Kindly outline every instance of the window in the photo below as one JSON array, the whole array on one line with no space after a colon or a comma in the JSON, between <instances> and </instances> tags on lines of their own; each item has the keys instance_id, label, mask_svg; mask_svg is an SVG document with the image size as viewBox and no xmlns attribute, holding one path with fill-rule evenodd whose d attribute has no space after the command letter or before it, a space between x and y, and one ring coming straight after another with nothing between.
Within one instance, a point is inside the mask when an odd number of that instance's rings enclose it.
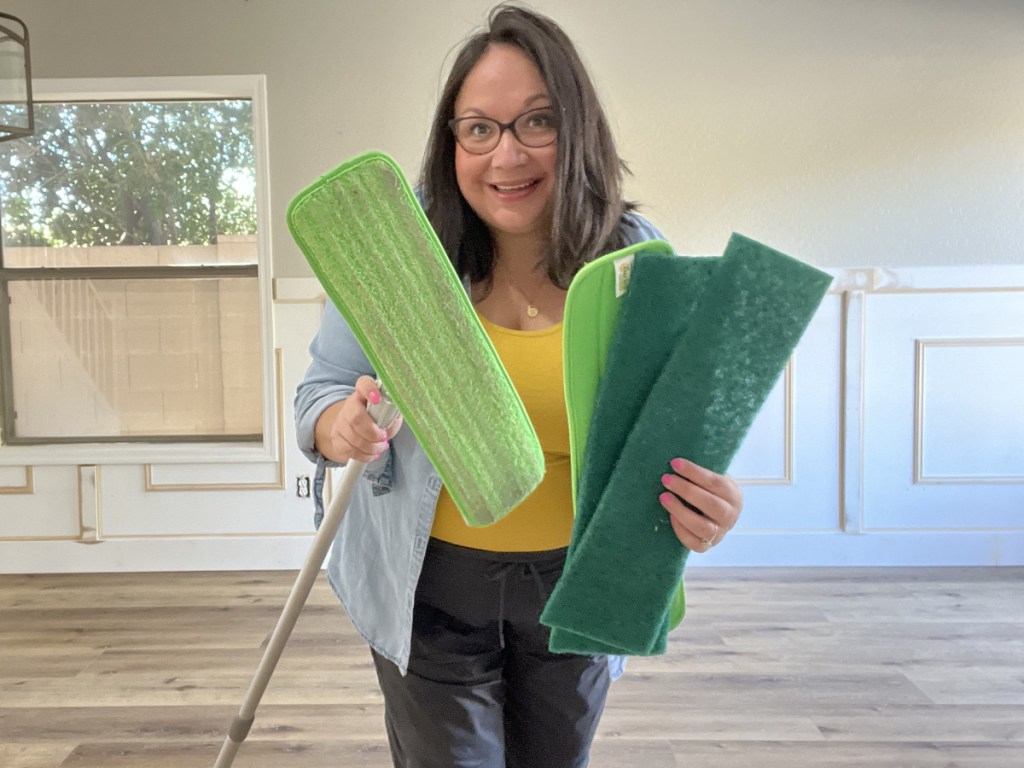
<instances>
[{"instance_id":1,"label":"window","mask_svg":"<svg viewBox=\"0 0 1024 768\"><path fill-rule=\"evenodd\" d=\"M268 341L268 269L261 256L267 235L259 225L263 207L262 78L185 79L87 84L59 81L36 83L36 135L0 145L0 203L4 244L0 253L0 389L3 445L11 446L95 443L266 443L275 423L267 394L274 387Z\"/></svg>"}]
</instances>

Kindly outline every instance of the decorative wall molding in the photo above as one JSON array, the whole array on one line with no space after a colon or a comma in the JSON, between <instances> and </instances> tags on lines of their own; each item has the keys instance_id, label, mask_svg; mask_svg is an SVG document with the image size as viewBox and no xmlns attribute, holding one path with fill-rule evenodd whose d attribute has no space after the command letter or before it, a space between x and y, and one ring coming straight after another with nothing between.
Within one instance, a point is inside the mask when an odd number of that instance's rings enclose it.
<instances>
[{"instance_id":1,"label":"decorative wall molding","mask_svg":"<svg viewBox=\"0 0 1024 768\"><path fill-rule=\"evenodd\" d=\"M1024 433L1024 417L1019 394L1024 385L1024 348L1013 342L1024 337L1024 289L954 291L936 283L924 291L865 293L865 369L861 395L863 399L862 506L863 534L916 531L924 541L941 531L996 531L1001 535L1024 529L1024 476L1020 435ZM846 339L852 338L852 328L845 328Z\"/></svg>"},{"instance_id":2,"label":"decorative wall molding","mask_svg":"<svg viewBox=\"0 0 1024 768\"><path fill-rule=\"evenodd\" d=\"M100 467L92 465L84 465L77 468L79 534L79 542L89 544L96 544L102 542L102 500L101 481L102 471Z\"/></svg>"},{"instance_id":3,"label":"decorative wall molding","mask_svg":"<svg viewBox=\"0 0 1024 768\"><path fill-rule=\"evenodd\" d=\"M913 483L918 484L961 484L977 485L1000 484L1024 484L1024 473L1016 475L982 474L960 475L927 475L924 466L927 387L929 383L927 362L929 350L948 349L1024 349L1024 337L1006 337L1002 338L951 338L917 339L915 344L914 423L914 441L913 450L914 472ZM1012 387L1017 407L1020 408L1019 395L1024 384L1024 365L1021 370L1021 380L1015 383L1005 382L997 385L1008 392ZM1024 455L1024 434L1016 434L1020 442L1020 452ZM993 371L993 375L1003 376L1006 368L1001 366Z\"/></svg>"},{"instance_id":4,"label":"decorative wall molding","mask_svg":"<svg viewBox=\"0 0 1024 768\"><path fill-rule=\"evenodd\" d=\"M34 492L34 481L33 468L30 466L23 466L25 480L21 485L9 486L0 486L0 495L32 495Z\"/></svg>"},{"instance_id":5,"label":"decorative wall molding","mask_svg":"<svg viewBox=\"0 0 1024 768\"><path fill-rule=\"evenodd\" d=\"M285 305L292 304L317 304L324 305L327 300L326 292L316 278L276 278L273 285L273 296L275 304Z\"/></svg>"},{"instance_id":6,"label":"decorative wall molding","mask_svg":"<svg viewBox=\"0 0 1024 768\"><path fill-rule=\"evenodd\" d=\"M761 442L773 452L769 462L744 461L745 512L726 545L691 560L691 565L1024 565L1024 477L1016 477L1017 460L1013 456L996 471L958 471L960 446L949 443L959 424L957 389L972 386L968 368L958 368L958 355L977 355L994 372L982 389L1001 404L1014 403L1024 372L1024 266L997 267L829 270L835 278L827 298L784 373L781 402L776 400ZM0 517L0 572L292 568L302 563L312 536L310 500L297 498L289 476L312 476L313 468L295 446L289 397L308 363L306 351L327 299L314 278L286 278L273 281L277 439L275 464L265 458L214 463L218 471L238 478L231 465L277 473L272 482L208 482L217 477L176 459L131 465L98 459L71 465L77 480L58 466L36 466L24 461L25 483L9 472ZM1017 422L998 423L990 414L1002 447ZM329 503L334 484L328 472L324 499ZM963 379L941 374L943 370L963 373Z\"/></svg>"},{"instance_id":7,"label":"decorative wall molding","mask_svg":"<svg viewBox=\"0 0 1024 768\"><path fill-rule=\"evenodd\" d=\"M864 524L863 461L864 409L865 325L865 290L849 290L843 296L840 368L842 387L840 398L840 522L843 532L854 534L862 532Z\"/></svg>"},{"instance_id":8,"label":"decorative wall molding","mask_svg":"<svg viewBox=\"0 0 1024 768\"><path fill-rule=\"evenodd\" d=\"M781 444L781 450L783 458L783 474L778 477L748 477L734 476L735 481L746 487L763 486L788 486L793 484L794 444L794 358L790 357L781 375L783 390L783 404Z\"/></svg>"}]
</instances>

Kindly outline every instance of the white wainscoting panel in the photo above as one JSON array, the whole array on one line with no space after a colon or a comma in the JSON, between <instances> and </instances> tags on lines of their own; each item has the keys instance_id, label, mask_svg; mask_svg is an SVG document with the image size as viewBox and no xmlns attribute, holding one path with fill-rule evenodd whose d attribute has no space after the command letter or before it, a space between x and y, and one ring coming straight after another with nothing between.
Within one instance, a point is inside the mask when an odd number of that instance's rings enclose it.
<instances>
[{"instance_id":1,"label":"white wainscoting panel","mask_svg":"<svg viewBox=\"0 0 1024 768\"><path fill-rule=\"evenodd\" d=\"M920 483L1024 482L1024 337L1019 338L935 339L918 341L917 392L918 400L916 481Z\"/></svg>"},{"instance_id":2,"label":"white wainscoting panel","mask_svg":"<svg viewBox=\"0 0 1024 768\"><path fill-rule=\"evenodd\" d=\"M75 467L62 466L31 467L3 467L0 499L0 572L4 571L5 552L3 548L5 542L16 542L27 539L78 539L81 529L78 499L78 475Z\"/></svg>"},{"instance_id":3,"label":"white wainscoting panel","mask_svg":"<svg viewBox=\"0 0 1024 768\"><path fill-rule=\"evenodd\" d=\"M33 492L33 468L28 466L0 466L0 495L25 495Z\"/></svg>"},{"instance_id":4,"label":"white wainscoting panel","mask_svg":"<svg viewBox=\"0 0 1024 768\"><path fill-rule=\"evenodd\" d=\"M789 365L756 421L728 473L743 484L746 511L741 517L738 531L765 533L777 531L837 531L839 526L840 423L842 300L839 294L829 294L808 328Z\"/></svg>"},{"instance_id":5,"label":"white wainscoting panel","mask_svg":"<svg viewBox=\"0 0 1024 768\"><path fill-rule=\"evenodd\" d=\"M304 520L298 506L286 502L285 491L279 488L253 489L235 488L230 466L222 467L222 484L203 489L193 485L185 485L175 491L147 491L143 468L137 466L109 465L102 468L101 521L100 539L107 540L117 538L209 536L213 535L264 536L271 534L307 534L310 530L308 519Z\"/></svg>"},{"instance_id":6,"label":"white wainscoting panel","mask_svg":"<svg viewBox=\"0 0 1024 768\"><path fill-rule=\"evenodd\" d=\"M787 484L791 483L792 456L794 360L791 358L769 395L751 427L749 432L728 470L729 474L741 482L751 485L778 484Z\"/></svg>"},{"instance_id":7,"label":"white wainscoting panel","mask_svg":"<svg viewBox=\"0 0 1024 768\"><path fill-rule=\"evenodd\" d=\"M1024 531L1024 461L1024 411L1019 403L1024 385L1024 291L956 291L952 290L869 295L866 312L864 403L864 519L866 530L991 530Z\"/></svg>"}]
</instances>

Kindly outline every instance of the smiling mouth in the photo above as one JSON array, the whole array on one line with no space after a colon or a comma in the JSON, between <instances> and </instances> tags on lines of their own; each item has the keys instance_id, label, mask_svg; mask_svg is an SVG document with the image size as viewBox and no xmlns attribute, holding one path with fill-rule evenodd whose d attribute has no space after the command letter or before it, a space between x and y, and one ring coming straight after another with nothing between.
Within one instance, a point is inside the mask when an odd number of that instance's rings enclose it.
<instances>
[{"instance_id":1,"label":"smiling mouth","mask_svg":"<svg viewBox=\"0 0 1024 768\"><path fill-rule=\"evenodd\" d=\"M540 184L540 179L534 179L534 180L512 185L490 184L491 188L500 193L512 193L523 192L531 189Z\"/></svg>"}]
</instances>

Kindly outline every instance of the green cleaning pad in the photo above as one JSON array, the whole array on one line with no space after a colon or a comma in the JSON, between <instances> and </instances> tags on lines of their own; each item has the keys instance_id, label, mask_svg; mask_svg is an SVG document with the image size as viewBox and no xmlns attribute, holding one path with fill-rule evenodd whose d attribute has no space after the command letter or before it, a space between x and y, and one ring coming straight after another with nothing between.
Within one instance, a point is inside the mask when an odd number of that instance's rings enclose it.
<instances>
[{"instance_id":1,"label":"green cleaning pad","mask_svg":"<svg viewBox=\"0 0 1024 768\"><path fill-rule=\"evenodd\" d=\"M663 490L660 480L672 459L680 455L719 473L725 471L824 295L831 280L828 275L747 238L735 234L702 289L666 363L645 398L589 522L574 543L564 571L540 619L550 627L571 632L576 651L584 650L576 641L591 637L596 653L612 647L623 653L647 655L658 651L672 599L683 572L687 551L678 541L657 498ZM615 379L623 374L622 365L610 363L630 357L613 351L601 385L601 397L625 397ZM623 314L633 302L647 302L639 291L628 291ZM634 269L641 269L647 260L639 260ZM592 440L600 439L592 427Z\"/></svg>"},{"instance_id":2,"label":"green cleaning pad","mask_svg":"<svg viewBox=\"0 0 1024 768\"><path fill-rule=\"evenodd\" d=\"M538 485L544 474L543 451L524 406L478 318L466 292L398 164L382 153L368 153L347 161L298 194L286 211L290 231L324 288L354 332L373 367L431 461L468 525L490 525L505 516Z\"/></svg>"},{"instance_id":3,"label":"green cleaning pad","mask_svg":"<svg viewBox=\"0 0 1024 768\"><path fill-rule=\"evenodd\" d=\"M596 385L590 412L589 439L578 457L582 470L576 500L576 516L568 557L572 558L579 541L591 519L633 426L638 419L644 402L670 357L678 339L691 321L695 305L720 260L711 258L690 258L643 250L635 259L627 298L622 300L622 307L606 353L608 374ZM575 314L567 318L564 333L566 349L567 404L572 425L576 403L568 394L569 349L586 337L569 325L570 318L584 326L590 317L601 313L613 291L589 291L574 295L575 280L567 298L567 316L571 303ZM569 630L556 627L551 632L550 647L557 652L624 653L627 649L599 646L594 639L577 636ZM681 620L685 605L685 591L680 581L674 600L678 610L668 612L658 632L653 652L664 651L669 628Z\"/></svg>"},{"instance_id":4,"label":"green cleaning pad","mask_svg":"<svg viewBox=\"0 0 1024 768\"><path fill-rule=\"evenodd\" d=\"M599 382L604 370L623 299L628 287L635 257L651 254L674 255L673 247L661 240L648 240L602 256L587 264L574 276L567 293L563 317L563 354L564 384L569 432L572 481L575 502L581 461L587 441Z\"/></svg>"}]
</instances>

